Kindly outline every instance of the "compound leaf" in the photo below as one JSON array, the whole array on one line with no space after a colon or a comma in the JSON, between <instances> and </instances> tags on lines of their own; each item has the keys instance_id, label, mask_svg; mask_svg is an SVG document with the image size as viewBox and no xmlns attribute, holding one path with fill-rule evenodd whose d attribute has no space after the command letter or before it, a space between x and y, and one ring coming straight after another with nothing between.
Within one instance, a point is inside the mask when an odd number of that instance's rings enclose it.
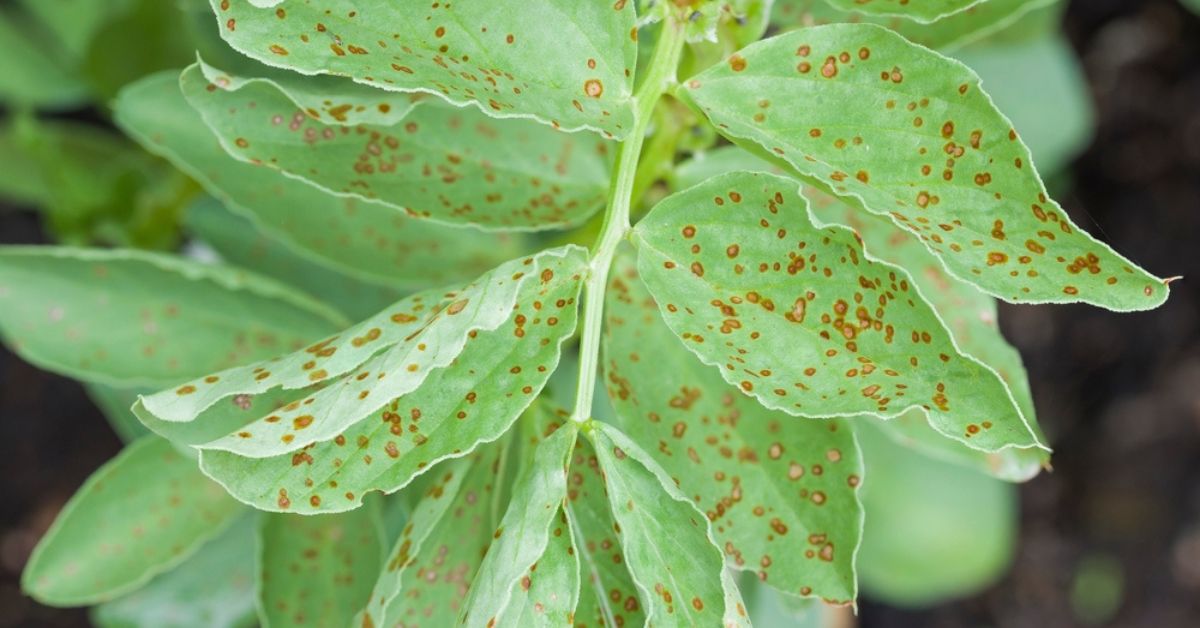
<instances>
[{"instance_id":1,"label":"compound leaf","mask_svg":"<svg viewBox=\"0 0 1200 628\"><path fill-rule=\"evenodd\" d=\"M714 369L704 364L682 346L667 327L629 260L619 261L608 292L605 382L624 430L658 462L707 517L731 567L754 572L768 584L794 595L814 596L836 603L852 603L856 593L854 561L862 525L862 513L857 494L863 471L851 430L841 420L819 421L800 419L768 409L729 386Z\"/></svg>"},{"instance_id":2,"label":"compound leaf","mask_svg":"<svg viewBox=\"0 0 1200 628\"><path fill-rule=\"evenodd\" d=\"M603 204L607 187L607 143L593 137L563 134L525 120L494 120L472 109L457 109L441 103L423 104L408 115L402 124L393 127L327 125L312 119L279 91L263 82L242 84L237 90L209 83L203 66L193 65L180 76L183 93L220 140L225 150L237 159L273 168L336 195L379 201L409 215L445 223L493 229L547 229L581 223Z\"/></svg>"},{"instance_id":3,"label":"compound leaf","mask_svg":"<svg viewBox=\"0 0 1200 628\"><path fill-rule=\"evenodd\" d=\"M540 392L558 364L561 343L574 333L582 260L578 250L569 250L566 258L549 257L528 271L535 280L526 283L504 310L506 320L498 327L475 326L459 343L461 350L447 366L429 369L422 382L406 365L411 358L395 359L386 354L361 366L360 372L372 372L370 377L347 376L343 381L313 395L314 403L292 401L281 410L268 410L272 416L282 416L290 434L298 433L294 416L314 416L313 428L332 422L328 433L297 451L288 451L268 457L247 457L245 452L219 451L242 437L217 439L201 455L202 468L239 498L261 509L303 512L335 511L355 507L367 491L393 492L440 459L459 456L503 434ZM358 401L356 391L360 388L389 401L382 406L346 408ZM435 349L436 337L425 333L410 340ZM399 355L422 354L401 344L387 351ZM257 425L274 425L269 417L235 433L259 431ZM448 331L442 344L449 347L452 337ZM403 383L387 384L389 378Z\"/></svg>"},{"instance_id":4,"label":"compound leaf","mask_svg":"<svg viewBox=\"0 0 1200 628\"><path fill-rule=\"evenodd\" d=\"M554 536L570 538L571 532L561 507L566 498L568 457L573 448L577 433L576 423L569 423L542 440L532 452L532 461L517 480L509 505L495 533L495 537L475 576L460 619L460 624L496 626L566 625L573 612L578 588L578 563L573 552L562 551L552 540ZM548 582L541 582L546 573L552 574Z\"/></svg>"},{"instance_id":5,"label":"compound leaf","mask_svg":"<svg viewBox=\"0 0 1200 628\"><path fill-rule=\"evenodd\" d=\"M133 443L94 473L68 502L32 554L22 576L22 589L42 603L59 606L75 606L108 601L140 587L154 576L185 560L196 548L222 531L244 509L197 469L193 460L179 453L169 442L152 435Z\"/></svg>"},{"instance_id":6,"label":"compound leaf","mask_svg":"<svg viewBox=\"0 0 1200 628\"><path fill-rule=\"evenodd\" d=\"M771 22L784 29L833 23L872 23L891 29L915 43L932 48L947 50L984 37L1005 28L1033 10L1054 4L1059 0L982 0L961 11L929 23L918 22L902 17L877 15L832 7L826 0L776 0ZM1041 87L1053 87L1044 83Z\"/></svg>"},{"instance_id":7,"label":"compound leaf","mask_svg":"<svg viewBox=\"0 0 1200 628\"><path fill-rule=\"evenodd\" d=\"M650 457L616 428L600 422L592 422L587 434L592 443L603 472L612 515L619 527L617 533L624 556L647 611L647 625L749 625L738 591L725 567L721 553L710 536L708 521Z\"/></svg>"},{"instance_id":8,"label":"compound leaf","mask_svg":"<svg viewBox=\"0 0 1200 628\"><path fill-rule=\"evenodd\" d=\"M980 87L978 76L961 64L914 45L889 30L866 24L839 24L803 29L754 44L689 81L683 91L725 134L765 150L807 180L874 213L890 216L895 223L918 236L953 274L1011 302L1085 302L1121 311L1149 309L1162 303L1169 292L1165 281L1155 278L1077 228L1046 192L1018 135Z\"/></svg>"},{"instance_id":9,"label":"compound leaf","mask_svg":"<svg viewBox=\"0 0 1200 628\"><path fill-rule=\"evenodd\" d=\"M175 75L155 74L124 89L115 103L116 121L147 149L164 157L196 179L232 211L253 221L256 226L313 260L360 279L385 286L424 287L471 278L517 255L516 238L415 220L384 204L322 194L311 186L264 167L243 163L228 156L197 113L186 104ZM339 302L341 294L318 294L329 302Z\"/></svg>"},{"instance_id":10,"label":"compound leaf","mask_svg":"<svg viewBox=\"0 0 1200 628\"><path fill-rule=\"evenodd\" d=\"M172 570L157 577L145 586L128 595L96 607L92 614L92 620L103 628L249 628L256 625L254 561L256 517L244 515L217 537L201 546L191 557Z\"/></svg>"},{"instance_id":11,"label":"compound leaf","mask_svg":"<svg viewBox=\"0 0 1200 628\"><path fill-rule=\"evenodd\" d=\"M355 615L367 602L373 582L362 575L378 572L383 556L382 523L377 502L354 511L318 516L283 514L262 515L259 533L257 579L259 587L259 615L264 627L308 625L323 626L347 626Z\"/></svg>"},{"instance_id":12,"label":"compound leaf","mask_svg":"<svg viewBox=\"0 0 1200 628\"><path fill-rule=\"evenodd\" d=\"M277 283L236 269L132 250L98 250L48 246L0 248L0 334L19 355L40 367L83 380L117 386L164 386L201 373L302 346L335 328L343 320L336 312Z\"/></svg>"},{"instance_id":13,"label":"compound leaf","mask_svg":"<svg viewBox=\"0 0 1200 628\"><path fill-rule=\"evenodd\" d=\"M717 367L724 378L767 407L800 416L830 417L866 413L889 417L911 408L923 408L939 432L985 451L1038 444L1002 381L990 368L959 352L943 322L920 295L903 269L867 258L853 232L842 227L815 228L807 214L807 203L792 180L764 173L730 173L662 200L633 231L639 249L638 270L672 330L706 363Z\"/></svg>"},{"instance_id":14,"label":"compound leaf","mask_svg":"<svg viewBox=\"0 0 1200 628\"><path fill-rule=\"evenodd\" d=\"M385 90L433 92L458 105L472 103L489 115L500 117L531 117L565 130L589 128L620 138L633 128L632 88L637 36L634 2L578 2L574 0L532 0L515 5L495 2L433 3L341 0L271 3L272 9L244 0L212 0L223 37L234 48L266 64L309 74L336 74Z\"/></svg>"}]
</instances>

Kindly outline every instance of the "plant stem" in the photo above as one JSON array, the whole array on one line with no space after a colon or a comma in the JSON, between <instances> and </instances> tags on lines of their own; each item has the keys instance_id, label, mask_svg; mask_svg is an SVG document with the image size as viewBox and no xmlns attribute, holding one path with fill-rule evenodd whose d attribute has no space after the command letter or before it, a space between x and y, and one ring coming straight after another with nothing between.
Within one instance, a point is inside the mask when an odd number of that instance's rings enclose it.
<instances>
[{"instance_id":1,"label":"plant stem","mask_svg":"<svg viewBox=\"0 0 1200 628\"><path fill-rule=\"evenodd\" d=\"M608 275L617 246L627 236L630 229L629 216L635 177L642 147L655 105L673 81L684 43L683 24L671 16L663 21L654 53L641 86L633 96L636 116L634 129L622 143L616 162L616 173L611 183L604 226L589 261L589 271L585 286L583 325L580 348L580 365L575 407L571 415L572 421L583 422L591 417L597 369L599 360L604 301Z\"/></svg>"}]
</instances>

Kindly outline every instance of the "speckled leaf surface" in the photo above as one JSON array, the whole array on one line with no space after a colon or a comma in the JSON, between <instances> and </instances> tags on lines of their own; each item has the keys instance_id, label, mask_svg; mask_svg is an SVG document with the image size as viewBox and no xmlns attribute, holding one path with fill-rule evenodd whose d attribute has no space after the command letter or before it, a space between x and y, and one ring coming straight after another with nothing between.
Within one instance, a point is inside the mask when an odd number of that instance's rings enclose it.
<instances>
[{"instance_id":1,"label":"speckled leaf surface","mask_svg":"<svg viewBox=\"0 0 1200 628\"><path fill-rule=\"evenodd\" d=\"M569 625L567 619L574 611L574 602L577 595L577 558L561 551L549 557L553 535L570 537L570 531L561 507L566 498L568 457L573 448L578 430L575 423L568 423L538 444L531 452L522 455L533 458L516 481L509 505L494 535L494 539L476 574L459 620L461 624L472 626L496 626ZM575 589L556 589L553 585L570 585L570 578L542 584L542 565L546 557L551 571L574 576ZM536 599L542 594L552 606L554 618L546 614L546 603ZM557 563L567 563L569 568L564 570ZM539 583L538 590L533 589L534 581Z\"/></svg>"},{"instance_id":2,"label":"speckled leaf surface","mask_svg":"<svg viewBox=\"0 0 1200 628\"><path fill-rule=\"evenodd\" d=\"M202 468L239 498L260 509L302 512L329 512L356 507L368 491L396 491L439 460L463 455L481 443L499 439L538 395L559 363L560 346L575 330L582 258L575 256L559 265L544 265L534 270L535 281L526 284L508 308L508 319L496 329L473 332L451 364L431 371L415 389L390 401L354 422L355 410L332 404L329 412L348 426L304 447L266 458L247 457L226 451L206 450L201 455ZM297 412L312 412L322 404L318 401L308 406L301 402ZM339 384L311 396L333 395ZM347 378L351 386L357 385L356 376ZM349 391L340 400L354 399Z\"/></svg>"},{"instance_id":3,"label":"speckled leaf surface","mask_svg":"<svg viewBox=\"0 0 1200 628\"><path fill-rule=\"evenodd\" d=\"M864 471L852 433L841 420L809 421L768 409L728 385L717 372L687 351L664 323L658 309L629 260L618 264L608 292L604 379L626 434L650 453L711 522L714 535L731 567L756 573L766 583L794 595L814 596L836 603L852 603L856 595L854 560L862 525L862 510L856 493Z\"/></svg>"},{"instance_id":4,"label":"speckled leaf surface","mask_svg":"<svg viewBox=\"0 0 1200 628\"><path fill-rule=\"evenodd\" d=\"M366 603L372 587L372 580L366 575L375 573L380 569L385 549L382 538L382 524L377 502L355 511L318 516L272 514L262 515L258 541L257 571L259 616L264 628L307 625L320 626L347 626L355 615Z\"/></svg>"},{"instance_id":5,"label":"speckled leaf surface","mask_svg":"<svg viewBox=\"0 0 1200 628\"><path fill-rule=\"evenodd\" d=\"M646 623L645 606L640 598L622 551L615 521L608 504L604 477L594 447L586 439L580 438L576 443L569 468L567 514L580 565L580 579L579 600L575 608L574 623L575 628L597 628L605 626L638 626Z\"/></svg>"},{"instance_id":6,"label":"speckled leaf surface","mask_svg":"<svg viewBox=\"0 0 1200 628\"><path fill-rule=\"evenodd\" d=\"M583 248L567 246L508 262L457 290L437 290L414 294L355 326L294 353L198 378L184 385L141 398L140 409L168 422L193 422L207 409L227 397L236 400L278 389L293 390L324 383L325 388L256 419L241 430L200 446L254 458L265 458L293 452L311 444L332 439L374 413L382 412L399 397L418 389L431 373L454 362L473 335L501 341L492 348L513 348L526 333L522 328L534 317L547 328L557 326L531 311L548 304L566 314L570 309L554 300L544 305L537 295L565 283L575 288L584 262ZM485 334L511 320L513 329L506 334ZM518 303L531 310L529 315L512 313Z\"/></svg>"},{"instance_id":7,"label":"speckled leaf surface","mask_svg":"<svg viewBox=\"0 0 1200 628\"><path fill-rule=\"evenodd\" d=\"M503 477L504 451L509 444L502 442L482 448L468 458L454 461L436 471L440 476L417 506L411 521L393 547L365 611L355 622L355 626L452 625L463 608L470 585L492 541L500 517L493 510L498 491L497 478Z\"/></svg>"},{"instance_id":8,"label":"speckled leaf surface","mask_svg":"<svg viewBox=\"0 0 1200 628\"><path fill-rule=\"evenodd\" d=\"M824 194L809 188L805 190L813 215L819 222L843 224L852 227L862 240L868 255L906 268L919 292L941 317L962 352L979 360L994 370L1006 384L1022 414L1036 435L1044 441L1036 416L1027 375L1020 354L1005 340L998 326L998 313L995 300L974 287L947 274L936 258L914 237L896 228L883 219L857 211ZM991 453L981 452L945 438L928 428L926 419L920 411L911 411L884 423L881 429L896 440L935 456L960 462L1008 480L1021 481L1034 477L1049 458L1049 452L1038 448L1011 448Z\"/></svg>"},{"instance_id":9,"label":"speckled leaf surface","mask_svg":"<svg viewBox=\"0 0 1200 628\"><path fill-rule=\"evenodd\" d=\"M458 109L442 103L423 104L410 113L401 124L392 127L326 125L309 117L279 91L264 83L252 83L231 91L207 82L200 65L193 65L180 76L182 91L220 140L225 150L239 160L267 166L339 196L381 201L406 214L448 224L473 225L488 229L545 229L578 224L602 206L607 188L607 143L590 135L567 135L529 121L492 119L473 109Z\"/></svg>"},{"instance_id":10,"label":"speckled leaf surface","mask_svg":"<svg viewBox=\"0 0 1200 628\"><path fill-rule=\"evenodd\" d=\"M91 614L92 622L103 628L249 628L257 625L254 563L256 517L246 514L217 537L201 546L191 557L172 570L157 577L145 586L128 595L96 607Z\"/></svg>"},{"instance_id":11,"label":"speckled leaf surface","mask_svg":"<svg viewBox=\"0 0 1200 628\"><path fill-rule=\"evenodd\" d=\"M809 181L872 212L885 216L919 237L955 275L1011 302L1084 302L1121 311L1151 309L1167 299L1167 286L1076 227L1057 203L1048 198L1024 144L981 87L977 75L959 63L907 42L900 36L879 26L838 24L803 29L754 44L689 81L683 92L727 135L768 152Z\"/></svg>"},{"instance_id":12,"label":"speckled leaf surface","mask_svg":"<svg viewBox=\"0 0 1200 628\"><path fill-rule=\"evenodd\" d=\"M829 417L866 413L892 417L910 408L923 408L939 432L987 452L1037 444L1003 382L990 368L960 353L943 322L915 289L905 270L867 258L852 231L842 227L815 228L795 181L769 174L733 173L715 178L661 201L635 228L633 238L638 247L638 269L669 325L691 351L718 370L726 380L769 407L799 416Z\"/></svg>"},{"instance_id":13,"label":"speckled leaf surface","mask_svg":"<svg viewBox=\"0 0 1200 628\"><path fill-rule=\"evenodd\" d=\"M12 246L0 249L0 334L19 355L44 369L88 381L120 386L160 386L259 357L299 348L336 328L342 320L336 312L273 281L227 267L207 265L180 258L130 250L103 250L45 246L31 247Z\"/></svg>"},{"instance_id":14,"label":"speckled leaf surface","mask_svg":"<svg viewBox=\"0 0 1200 628\"><path fill-rule=\"evenodd\" d=\"M96 471L70 500L35 549L22 575L22 590L42 603L59 606L74 606L108 601L133 590L186 559L196 548L222 531L244 509L218 486L199 472L194 461L178 452L169 442L150 435L126 447L119 455Z\"/></svg>"},{"instance_id":15,"label":"speckled leaf surface","mask_svg":"<svg viewBox=\"0 0 1200 628\"><path fill-rule=\"evenodd\" d=\"M500 117L532 117L561 129L595 129L609 136L622 137L633 127L632 84L637 45L634 2L578 2L574 0L533 0L517 4L489 2L443 3L337 0L291 0L272 8L256 8L244 0L212 0L223 39L238 50L269 65L295 70L304 74L335 74L385 90L430 92L459 105L471 103L489 115Z\"/></svg>"},{"instance_id":16,"label":"speckled leaf surface","mask_svg":"<svg viewBox=\"0 0 1200 628\"><path fill-rule=\"evenodd\" d=\"M253 221L257 227L315 261L369 282L408 287L427 287L471 278L519 254L515 236L483 233L473 229L454 228L411 218L384 204L323 194L307 184L285 176L269 168L243 163L227 155L201 118L185 101L175 75L157 73L123 89L114 106L117 123L149 150L161 155L198 181L231 210ZM321 294L333 302L338 295Z\"/></svg>"},{"instance_id":17,"label":"speckled leaf surface","mask_svg":"<svg viewBox=\"0 0 1200 628\"><path fill-rule=\"evenodd\" d=\"M880 16L835 8L824 0L776 0L771 21L782 29L837 23L873 23L896 31L910 41L932 48L947 50L984 37L1006 27L1033 10L1053 4L1059 0L982 0L966 9L929 23L923 23L895 16ZM1044 83L1041 87L1054 87Z\"/></svg>"},{"instance_id":18,"label":"speckled leaf surface","mask_svg":"<svg viewBox=\"0 0 1200 628\"><path fill-rule=\"evenodd\" d=\"M520 587L511 603L506 609L499 625L509 625L521 627L534 626L572 626L578 620L576 616L580 587L580 570L578 550L574 544L572 532L565 510L559 508L554 516L546 549L522 577Z\"/></svg>"},{"instance_id":19,"label":"speckled leaf surface","mask_svg":"<svg viewBox=\"0 0 1200 628\"><path fill-rule=\"evenodd\" d=\"M857 11L866 15L895 16L919 22L932 22L964 10L979 3L984 0L826 0L831 5L844 11Z\"/></svg>"},{"instance_id":20,"label":"speckled leaf surface","mask_svg":"<svg viewBox=\"0 0 1200 628\"><path fill-rule=\"evenodd\" d=\"M749 622L738 591L710 534L708 521L649 455L617 429L606 424L594 422L586 433L592 442L603 473L612 515L619 527L618 538L627 564L647 613L647 625L703 625L748 626Z\"/></svg>"}]
</instances>

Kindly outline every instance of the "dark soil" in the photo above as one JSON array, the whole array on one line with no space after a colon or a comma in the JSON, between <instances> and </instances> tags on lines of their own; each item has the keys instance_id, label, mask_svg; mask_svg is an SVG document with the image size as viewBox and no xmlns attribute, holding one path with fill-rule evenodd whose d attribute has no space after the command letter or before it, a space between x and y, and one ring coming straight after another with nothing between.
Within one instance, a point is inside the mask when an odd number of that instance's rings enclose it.
<instances>
[{"instance_id":1,"label":"dark soil","mask_svg":"<svg viewBox=\"0 0 1200 628\"><path fill-rule=\"evenodd\" d=\"M1055 449L1054 470L1020 487L1022 520L1018 553L1010 575L980 595L925 611L902 610L863 600L860 621L865 628L991 626L1025 627L1094 625L1167 628L1200 626L1200 289L1200 23L1200 19L1170 0L1076 0L1067 13L1067 32L1085 64L1098 110L1096 140L1073 166L1073 187L1059 198L1078 223L1157 275L1185 275L1165 307L1149 313L1115 314L1083 306L1041 307L1003 306L1003 328L1025 356L1042 423ZM62 504L94 469L117 452L120 444L78 384L40 371L0 348L0 622L0 626L87 626L86 612L43 608L19 594L18 577L28 553ZM1113 564L1119 592L1110 613L1072 597L1083 564ZM44 242L34 214L0 210L0 243Z\"/></svg>"}]
</instances>

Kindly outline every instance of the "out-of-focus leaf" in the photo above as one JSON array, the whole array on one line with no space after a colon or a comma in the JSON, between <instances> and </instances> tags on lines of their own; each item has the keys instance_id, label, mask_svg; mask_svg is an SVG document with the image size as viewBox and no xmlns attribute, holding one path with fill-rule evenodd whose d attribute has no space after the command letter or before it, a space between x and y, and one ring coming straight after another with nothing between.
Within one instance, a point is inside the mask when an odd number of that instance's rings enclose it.
<instances>
[{"instance_id":1,"label":"out-of-focus leaf","mask_svg":"<svg viewBox=\"0 0 1200 628\"><path fill-rule=\"evenodd\" d=\"M189 107L180 90L177 77L163 73L149 77L123 90L115 106L117 122L149 150L159 153L198 180L232 211L252 220L258 228L316 262L372 283L388 286L425 287L472 278L519 254L518 237L506 234L488 234L472 229L454 228L407 217L395 209L382 204L328 195L268 168L242 163L227 156L198 114ZM332 287L320 289L319 298L340 304L347 289ZM229 254L229 248L212 241L217 249Z\"/></svg>"},{"instance_id":2,"label":"out-of-focus leaf","mask_svg":"<svg viewBox=\"0 0 1200 628\"><path fill-rule=\"evenodd\" d=\"M182 562L199 546L223 530L243 509L212 481L202 475L192 459L180 454L169 442L151 435L132 444L91 476L67 504L34 551L22 575L22 589L42 603L59 606L84 605L107 601L139 588L154 576Z\"/></svg>"},{"instance_id":3,"label":"out-of-focus leaf","mask_svg":"<svg viewBox=\"0 0 1200 628\"><path fill-rule=\"evenodd\" d=\"M577 433L576 423L569 423L537 445L531 453L532 460L517 480L509 505L494 535L495 539L476 574L459 620L461 624L497 626L570 625L578 594L578 560L573 550L564 550L553 538L565 539L569 549L571 531L561 507L566 498L568 456L573 449Z\"/></svg>"},{"instance_id":4,"label":"out-of-focus leaf","mask_svg":"<svg viewBox=\"0 0 1200 628\"><path fill-rule=\"evenodd\" d=\"M24 205L38 205L45 202L52 193L43 182L38 164L28 155L23 139L17 131L16 122L11 119L0 120L0 198Z\"/></svg>"},{"instance_id":5,"label":"out-of-focus leaf","mask_svg":"<svg viewBox=\"0 0 1200 628\"><path fill-rule=\"evenodd\" d=\"M835 8L823 0L776 0L772 21L782 29L837 23L872 23L894 30L912 42L936 49L947 50L987 36L1011 25L1031 11L1054 4L1060 0L983 0L962 11L929 23L923 23L899 17L878 16Z\"/></svg>"},{"instance_id":6,"label":"out-of-focus leaf","mask_svg":"<svg viewBox=\"0 0 1200 628\"><path fill-rule=\"evenodd\" d=\"M273 353L301 347L334 329L342 318L327 308L272 281L226 267L202 264L175 257L128 250L108 251L45 246L0 248L0 335L21 356L42 368L83 380L117 386L165 386L198 374Z\"/></svg>"},{"instance_id":7,"label":"out-of-focus leaf","mask_svg":"<svg viewBox=\"0 0 1200 628\"><path fill-rule=\"evenodd\" d=\"M102 628L249 628L256 625L254 560L256 517L245 513L240 519L217 537L201 546L191 557L170 571L159 576L135 592L97 607L92 611L92 620Z\"/></svg>"},{"instance_id":8,"label":"out-of-focus leaf","mask_svg":"<svg viewBox=\"0 0 1200 628\"><path fill-rule=\"evenodd\" d=\"M82 60L82 72L95 94L105 102L114 97L123 86L147 74L185 65L194 57L194 49L183 13L177 7L179 0L135 0L132 9L108 22L95 33Z\"/></svg>"},{"instance_id":9,"label":"out-of-focus leaf","mask_svg":"<svg viewBox=\"0 0 1200 628\"><path fill-rule=\"evenodd\" d=\"M617 429L604 423L592 422L585 432L591 440L602 469L612 514L619 527L618 536L624 557L647 612L647 625L704 625L749 626L748 618L737 588L725 566L721 553L711 536L708 522L703 515L649 456Z\"/></svg>"},{"instance_id":10,"label":"out-of-focus leaf","mask_svg":"<svg viewBox=\"0 0 1200 628\"><path fill-rule=\"evenodd\" d=\"M438 618L448 625L461 612L471 583L493 539L494 532L499 521L493 518L491 509L498 490L497 479L503 475L504 448L509 444L503 441L479 449L468 457L446 463L434 471L438 477L418 504L409 523L390 551L364 611L354 622L354 626L386 626L407 625Z\"/></svg>"},{"instance_id":11,"label":"out-of-focus leaf","mask_svg":"<svg viewBox=\"0 0 1200 628\"><path fill-rule=\"evenodd\" d=\"M627 434L647 450L707 517L731 567L754 572L767 584L792 594L818 597L834 603L852 603L856 596L854 558L862 526L862 510L856 493L863 471L851 430L842 421L805 420L765 408L728 385L718 373L686 350L663 321L654 301L637 275L631 259L618 260L608 292L605 378L610 396Z\"/></svg>"},{"instance_id":12,"label":"out-of-focus leaf","mask_svg":"<svg viewBox=\"0 0 1200 628\"><path fill-rule=\"evenodd\" d=\"M1048 33L1032 40L1007 43L982 42L956 51L953 56L972 68L982 78L982 83L1000 111L1005 113L1027 145L1039 170L1045 173L1060 172L1091 137L1094 115L1086 81L1078 60L1063 36L1055 33Z\"/></svg>"},{"instance_id":13,"label":"out-of-focus leaf","mask_svg":"<svg viewBox=\"0 0 1200 628\"><path fill-rule=\"evenodd\" d=\"M41 26L53 34L57 41L53 44L61 48L73 59L83 58L95 34L112 20L129 12L138 0L107 0L100 2L93 0L19 0L19 4L35 18Z\"/></svg>"},{"instance_id":14,"label":"out-of-focus leaf","mask_svg":"<svg viewBox=\"0 0 1200 628\"><path fill-rule=\"evenodd\" d=\"M498 439L534 400L557 367L561 343L572 335L576 322L576 301L580 288L581 256L575 255L558 265L543 263L529 267L534 280L523 285L514 304L500 305L508 320L493 329L483 326L467 333L461 352L445 367L432 366L421 381L406 366L414 353L403 341L374 363L364 363L359 372L372 374L366 378L348 375L343 381L313 395L314 403L297 403L279 410L266 406L272 417L282 417L297 439L307 437L296 418L310 415L315 429L327 416L339 426L303 448L297 447L269 457L252 457L257 451L230 453L228 437L203 445L202 468L239 498L261 509L306 512L337 511L355 507L369 491L393 492L442 459L464 455L480 444ZM458 340L438 340L452 333L435 323L428 328L436 332L415 337L411 342L450 351ZM389 399L384 405L352 406L361 400L354 391L365 386L372 398ZM372 388L380 374L401 383ZM258 430L258 425L274 425L269 418L235 433Z\"/></svg>"},{"instance_id":15,"label":"out-of-focus leaf","mask_svg":"<svg viewBox=\"0 0 1200 628\"><path fill-rule=\"evenodd\" d=\"M589 135L567 135L525 120L493 120L473 109L458 109L436 101L418 107L395 127L327 125L311 118L283 93L267 82L234 83L222 88L216 69L194 64L181 75L182 93L216 134L227 152L242 161L265 165L337 195L380 201L416 217L452 224L471 225L489 229L544 229L574 225L584 220L603 204L607 188L607 143Z\"/></svg>"},{"instance_id":16,"label":"out-of-focus leaf","mask_svg":"<svg viewBox=\"0 0 1200 628\"><path fill-rule=\"evenodd\" d=\"M566 510L580 562L580 591L575 613L575 626L582 628L597 626L638 626L646 623L645 608L622 551L615 520L608 504L604 477L594 447L585 439L577 439L569 469L568 500Z\"/></svg>"},{"instance_id":17,"label":"out-of-focus leaf","mask_svg":"<svg viewBox=\"0 0 1200 628\"><path fill-rule=\"evenodd\" d=\"M352 618L367 602L373 582L365 576L380 570L384 549L378 504L373 502L355 511L321 516L278 514L262 515L259 530L257 572L260 618L264 627L312 625L317 626L349 626Z\"/></svg>"},{"instance_id":18,"label":"out-of-focus leaf","mask_svg":"<svg viewBox=\"0 0 1200 628\"><path fill-rule=\"evenodd\" d=\"M137 400L138 396L150 391L137 388L122 388L93 383L89 383L85 387L89 396L105 416L110 425L123 442L130 443L147 434L149 430L140 422L130 409Z\"/></svg>"},{"instance_id":19,"label":"out-of-focus leaf","mask_svg":"<svg viewBox=\"0 0 1200 628\"><path fill-rule=\"evenodd\" d=\"M825 0L833 6L844 11L857 11L869 15L894 16L925 23L938 20L964 10L979 3L984 0L918 0L914 3L910 0Z\"/></svg>"},{"instance_id":20,"label":"out-of-focus leaf","mask_svg":"<svg viewBox=\"0 0 1200 628\"><path fill-rule=\"evenodd\" d=\"M35 26L28 15L22 15L8 7L0 7L0 104L65 109L80 104L88 95L88 87L77 75L69 60L52 45L38 39Z\"/></svg>"},{"instance_id":21,"label":"out-of-focus leaf","mask_svg":"<svg viewBox=\"0 0 1200 628\"><path fill-rule=\"evenodd\" d=\"M867 519L862 544L858 557L859 575L864 592L877 599L899 606L926 606L975 593L1001 576L1011 559L1016 531L1016 498L1013 486L970 469L931 459L892 443L868 422L855 422L867 467L863 496Z\"/></svg>"},{"instance_id":22,"label":"out-of-focus leaf","mask_svg":"<svg viewBox=\"0 0 1200 628\"><path fill-rule=\"evenodd\" d=\"M658 303L668 325L692 352L765 406L799 416L843 416L864 413L890 418L910 408L923 408L939 432L985 451L1038 444L1005 385L991 369L959 351L945 325L900 268L867 258L852 231L841 227L818 228L812 223L795 181L763 173L730 173L664 199L635 227L633 239L638 246L638 271Z\"/></svg>"},{"instance_id":23,"label":"out-of-focus leaf","mask_svg":"<svg viewBox=\"0 0 1200 628\"><path fill-rule=\"evenodd\" d=\"M682 92L707 114L723 133L768 152L810 182L869 211L888 217L923 240L953 274L1000 298L1015 302L1084 302L1121 311L1150 309L1166 301L1168 286L1077 228L1046 192L1017 133L980 88L978 77L965 66L918 46L879 26L839 24L802 29L755 44L689 81Z\"/></svg>"},{"instance_id":24,"label":"out-of-focus leaf","mask_svg":"<svg viewBox=\"0 0 1200 628\"><path fill-rule=\"evenodd\" d=\"M212 0L223 37L236 49L267 64L310 74L325 73L346 76L381 89L435 93L457 104L475 103L486 114L502 117L531 117L564 129L591 128L620 138L633 128L632 89L637 37L634 2L578 2L574 0L531 0L517 4L486 2L415 4L383 1L325 0L301 3L256 3L243 0Z\"/></svg>"}]
</instances>

